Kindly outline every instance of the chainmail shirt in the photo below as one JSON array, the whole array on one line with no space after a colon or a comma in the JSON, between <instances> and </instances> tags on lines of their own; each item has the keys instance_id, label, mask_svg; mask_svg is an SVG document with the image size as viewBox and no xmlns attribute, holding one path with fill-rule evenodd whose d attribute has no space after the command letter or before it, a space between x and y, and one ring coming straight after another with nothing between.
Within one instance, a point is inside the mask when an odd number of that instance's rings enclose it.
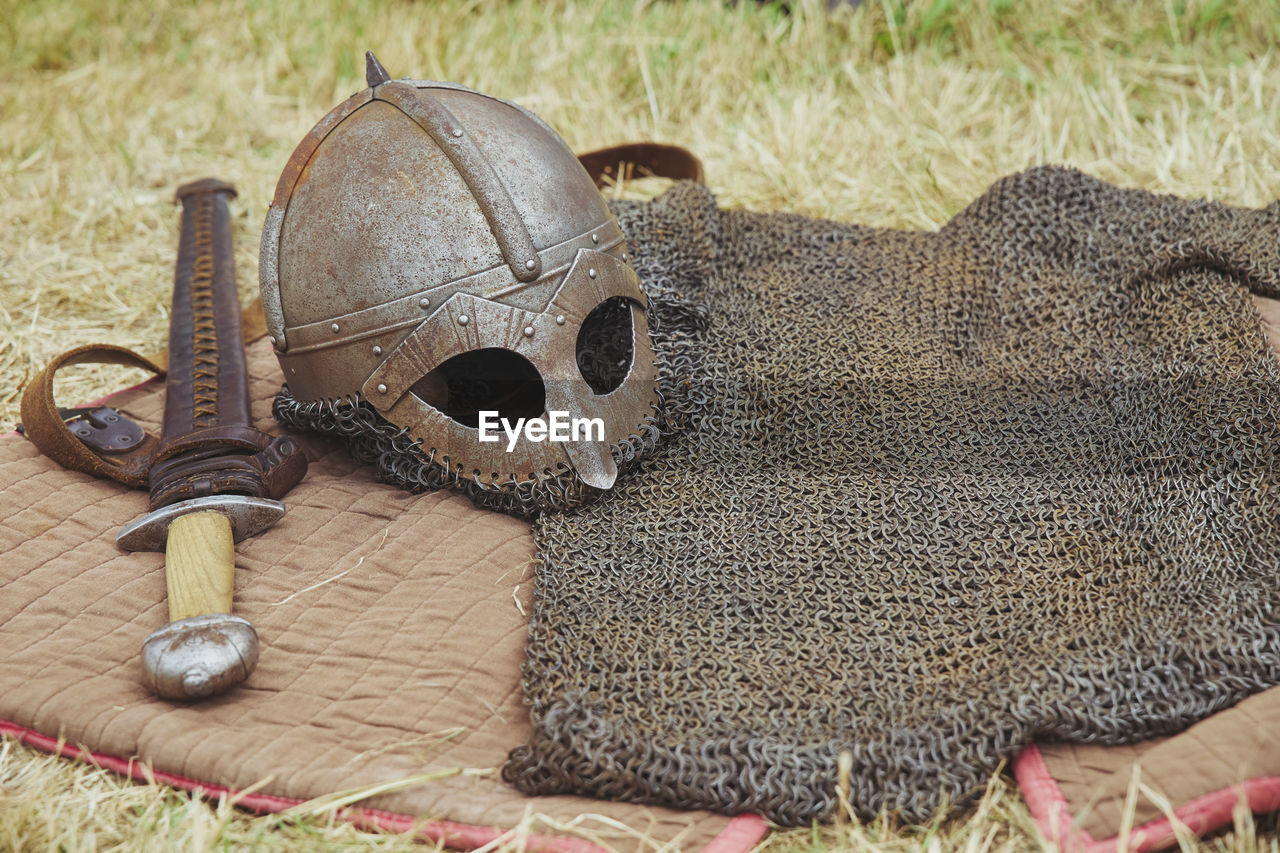
<instances>
[{"instance_id":1,"label":"chainmail shirt","mask_svg":"<svg viewBox=\"0 0 1280 853\"><path fill-rule=\"evenodd\" d=\"M1041 168L1002 180L937 232L905 232L718 208L704 187L680 183L658 200L615 207L651 300L652 328L665 365L663 399L686 423L599 500L534 522L540 557L523 684L535 724L530 743L513 750L503 775L527 793L573 793L732 812L755 811L786 825L833 815L839 752L853 753L851 803L864 816L886 807L913 821L979 796L993 770L1033 738L1118 743L1170 733L1280 680L1280 494L1276 486L1280 376L1249 293L1280 297L1280 203L1255 211L1118 189L1069 169Z\"/></svg>"}]
</instances>

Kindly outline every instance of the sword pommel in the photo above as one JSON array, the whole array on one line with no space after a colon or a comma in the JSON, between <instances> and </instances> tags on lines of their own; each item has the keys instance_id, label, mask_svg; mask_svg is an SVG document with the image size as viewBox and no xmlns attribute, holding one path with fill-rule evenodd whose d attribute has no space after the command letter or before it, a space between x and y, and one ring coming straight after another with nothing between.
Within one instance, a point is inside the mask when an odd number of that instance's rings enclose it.
<instances>
[{"instance_id":1,"label":"sword pommel","mask_svg":"<svg viewBox=\"0 0 1280 853\"><path fill-rule=\"evenodd\" d=\"M147 685L159 696L169 699L200 699L223 692L245 680L255 669L258 657L258 636L250 623L241 617L230 614L206 614L173 622L149 635L143 647L143 666Z\"/></svg>"}]
</instances>

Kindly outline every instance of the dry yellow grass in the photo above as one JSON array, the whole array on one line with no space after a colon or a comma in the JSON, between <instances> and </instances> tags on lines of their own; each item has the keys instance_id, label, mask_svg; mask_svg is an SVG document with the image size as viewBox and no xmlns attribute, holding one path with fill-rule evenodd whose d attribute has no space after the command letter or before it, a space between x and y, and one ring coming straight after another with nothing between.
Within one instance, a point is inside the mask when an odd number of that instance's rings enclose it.
<instances>
[{"instance_id":1,"label":"dry yellow grass","mask_svg":"<svg viewBox=\"0 0 1280 853\"><path fill-rule=\"evenodd\" d=\"M454 80L526 104L557 128L577 150L645 137L681 143L699 152L722 203L900 227L935 228L1001 175L1041 162L1067 162L1120 184L1257 206L1280 196L1280 19L1271 0L1160 0L1133 4L1052 0L868 0L855 10L797 1L789 14L776 5L585 0L447 3L375 2L144 4L110 0L0 0L0 431L14 427L20 386L53 354L81 342L110 341L152 350L164 339L177 219L167 200L178 183L210 174L233 181L241 191L233 210L240 283L246 300L255 290L258 234L275 181L291 149L322 114L362 85L362 50L374 48L392 75ZM375 837L319 819L252 818L153 786L136 786L7 743L0 754L0 847L86 849L407 847L403 838ZM1001 850L1039 846L1025 811L999 779L981 810L954 822L903 831L878 824L779 833L766 849ZM59 384L67 403L97 397L131 378L122 371L84 369ZM1235 835L1212 843L1255 849L1253 825L1244 815Z\"/></svg>"}]
</instances>

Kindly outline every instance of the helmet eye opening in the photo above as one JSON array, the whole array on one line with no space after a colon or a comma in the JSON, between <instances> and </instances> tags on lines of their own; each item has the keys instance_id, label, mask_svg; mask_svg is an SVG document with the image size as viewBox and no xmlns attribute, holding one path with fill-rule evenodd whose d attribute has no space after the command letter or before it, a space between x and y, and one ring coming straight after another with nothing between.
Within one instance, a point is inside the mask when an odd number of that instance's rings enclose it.
<instances>
[{"instance_id":1,"label":"helmet eye opening","mask_svg":"<svg viewBox=\"0 0 1280 853\"><path fill-rule=\"evenodd\" d=\"M546 392L542 378L530 360L510 350L499 348L485 348L462 353L445 361L415 383L410 390L415 396L447 417L464 426L477 429L480 411L497 411L499 418L505 418L513 422L521 418L540 417L545 410Z\"/></svg>"},{"instance_id":2,"label":"helmet eye opening","mask_svg":"<svg viewBox=\"0 0 1280 853\"><path fill-rule=\"evenodd\" d=\"M632 301L626 297L616 296L603 301L590 312L581 325L576 340L576 360L579 371L595 395L599 396L611 393L621 386L631 371L634 360Z\"/></svg>"}]
</instances>

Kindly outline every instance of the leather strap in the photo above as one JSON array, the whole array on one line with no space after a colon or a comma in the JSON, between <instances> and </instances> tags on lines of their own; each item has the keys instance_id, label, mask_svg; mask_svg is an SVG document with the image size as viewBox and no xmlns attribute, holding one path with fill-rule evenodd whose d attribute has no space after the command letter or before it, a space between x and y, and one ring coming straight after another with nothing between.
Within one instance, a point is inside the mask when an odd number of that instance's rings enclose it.
<instances>
[{"instance_id":1,"label":"leather strap","mask_svg":"<svg viewBox=\"0 0 1280 853\"><path fill-rule=\"evenodd\" d=\"M66 366L80 364L111 364L141 368L163 377L167 369L167 350L149 357L124 347L103 344L81 346L58 355L29 382L23 392L20 409L22 431L43 453L64 467L97 476L110 478L132 486L147 487L150 468L160 447L159 440L147 433L139 444L120 452L98 451L77 438L69 428L54 399L53 380L58 371ZM266 328L259 299L255 299L242 310L241 323L242 337L246 345L266 334Z\"/></svg>"},{"instance_id":2,"label":"leather strap","mask_svg":"<svg viewBox=\"0 0 1280 853\"><path fill-rule=\"evenodd\" d=\"M582 154L578 158L598 187L603 188L611 184L638 177L659 177L677 180L690 180L701 183L705 180L701 161L691 151L679 146L650 142L641 142L606 147Z\"/></svg>"}]
</instances>

